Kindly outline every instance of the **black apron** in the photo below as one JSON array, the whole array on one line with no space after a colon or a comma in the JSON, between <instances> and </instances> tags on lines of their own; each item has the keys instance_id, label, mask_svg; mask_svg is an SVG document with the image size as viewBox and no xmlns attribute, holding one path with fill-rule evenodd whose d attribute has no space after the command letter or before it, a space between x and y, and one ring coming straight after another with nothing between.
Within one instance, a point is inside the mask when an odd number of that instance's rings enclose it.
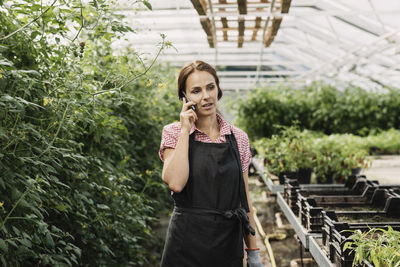
<instances>
[{"instance_id":1,"label":"black apron","mask_svg":"<svg viewBox=\"0 0 400 267\"><path fill-rule=\"evenodd\" d=\"M243 231L247 234L255 234L254 230L251 226L247 215L249 211L240 160L240 155L234 134L226 135L227 143L205 143L194 140L194 132L189 136L189 177L186 185L180 193L174 193L173 197L175 205L169 225L160 267L243 267Z\"/></svg>"}]
</instances>

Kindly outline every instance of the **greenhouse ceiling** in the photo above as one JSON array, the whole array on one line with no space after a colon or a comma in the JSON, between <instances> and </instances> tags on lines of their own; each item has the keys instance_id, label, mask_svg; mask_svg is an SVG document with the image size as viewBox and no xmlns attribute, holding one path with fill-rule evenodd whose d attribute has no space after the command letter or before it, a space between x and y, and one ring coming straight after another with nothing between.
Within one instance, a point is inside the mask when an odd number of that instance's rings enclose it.
<instances>
[{"instance_id":1,"label":"greenhouse ceiling","mask_svg":"<svg viewBox=\"0 0 400 267\"><path fill-rule=\"evenodd\" d=\"M243 90L256 88L263 84L279 83L294 87L300 87L316 81L323 81L337 86L346 85L360 86L366 89L388 87L400 88L400 1L396 0L254 0L151 0L152 11L145 8L139 10L130 8L129 1L120 1L120 12L126 15L131 26L142 30L129 36L127 40L115 45L122 46L129 46L140 52L155 56L156 51L155 46L161 39L159 34L165 34L174 47L166 50L160 55L160 60L169 62L174 66L180 67L186 63L199 58L216 66L221 80L221 87L225 90Z\"/></svg>"}]
</instances>

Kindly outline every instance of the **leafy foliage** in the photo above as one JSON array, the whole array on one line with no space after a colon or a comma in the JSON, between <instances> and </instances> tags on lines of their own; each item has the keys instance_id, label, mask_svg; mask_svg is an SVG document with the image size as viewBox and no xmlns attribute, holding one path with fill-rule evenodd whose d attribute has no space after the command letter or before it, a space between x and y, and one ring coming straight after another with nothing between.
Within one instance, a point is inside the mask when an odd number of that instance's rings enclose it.
<instances>
[{"instance_id":1,"label":"leafy foliage","mask_svg":"<svg viewBox=\"0 0 400 267\"><path fill-rule=\"evenodd\" d=\"M349 133L363 136L392 128L400 129L399 113L400 109L400 91L393 89L382 92L366 91L360 88L350 88L340 91L330 86L317 84L296 91L291 88L261 88L250 93L248 97L243 99L238 107L238 123L249 135L253 139L264 137L270 137L278 132L276 125L291 126L296 121L300 128L322 132L326 134L339 133Z\"/></svg>"},{"instance_id":2,"label":"leafy foliage","mask_svg":"<svg viewBox=\"0 0 400 267\"><path fill-rule=\"evenodd\" d=\"M170 87L175 76L171 68L157 64L154 59L141 58L134 49L120 52L116 57L111 48L111 42L134 30L123 24L123 17L113 10L112 2L97 0L84 4L80 1L63 1L59 0L45 5L44 1L21 1L17 4L8 1L0 6L0 222L0 260L2 266L48 265L55 266L85 265L90 266L147 266L158 261L161 244L152 232L152 224L159 212L164 212L171 203L167 188L160 180L161 165L157 155L162 126L177 118L178 102ZM159 52L169 46L163 35L159 45ZM139 1L151 8L147 1Z\"/></svg>"},{"instance_id":3,"label":"leafy foliage","mask_svg":"<svg viewBox=\"0 0 400 267\"><path fill-rule=\"evenodd\" d=\"M399 250L400 244L400 231L394 231L392 227L388 226L388 229L372 228L366 232L362 232L358 230L353 231L353 234L348 238L352 241L345 242L343 249L344 251L349 250L350 252L355 254L353 264L353 266L360 265L366 260L375 266L392 267L400 266L400 254Z\"/></svg>"},{"instance_id":4,"label":"leafy foliage","mask_svg":"<svg viewBox=\"0 0 400 267\"><path fill-rule=\"evenodd\" d=\"M324 182L327 175L332 175L337 182L344 182L354 169L361 168L367 168L369 165L367 144L364 138L347 134L345 135L326 135L306 130L302 131L295 126L290 127L281 127L281 132L269 138L261 138L253 143L259 153L260 157L264 158L265 165L269 171L277 175L284 172L291 172L303 169L312 169L316 175L318 181Z\"/></svg>"}]
</instances>

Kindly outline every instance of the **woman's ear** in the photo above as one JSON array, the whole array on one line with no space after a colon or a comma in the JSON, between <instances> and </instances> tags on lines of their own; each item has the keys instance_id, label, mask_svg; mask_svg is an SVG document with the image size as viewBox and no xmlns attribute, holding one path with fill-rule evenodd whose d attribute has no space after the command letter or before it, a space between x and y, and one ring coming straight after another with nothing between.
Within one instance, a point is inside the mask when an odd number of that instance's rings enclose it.
<instances>
[{"instance_id":1,"label":"woman's ear","mask_svg":"<svg viewBox=\"0 0 400 267\"><path fill-rule=\"evenodd\" d=\"M222 93L223 94L221 89L218 87L218 100L222 97Z\"/></svg>"}]
</instances>

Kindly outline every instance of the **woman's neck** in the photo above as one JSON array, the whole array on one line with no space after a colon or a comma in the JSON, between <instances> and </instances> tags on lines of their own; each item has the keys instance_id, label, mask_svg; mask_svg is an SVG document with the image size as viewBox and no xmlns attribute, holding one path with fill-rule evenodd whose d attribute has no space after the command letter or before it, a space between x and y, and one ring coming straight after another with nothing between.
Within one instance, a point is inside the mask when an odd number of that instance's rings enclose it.
<instances>
[{"instance_id":1,"label":"woman's neck","mask_svg":"<svg viewBox=\"0 0 400 267\"><path fill-rule=\"evenodd\" d=\"M220 130L219 127L217 118L216 114L212 114L214 115L203 117L199 117L199 118L196 123L196 127L200 130L202 131L210 137L213 141L217 139L218 138L220 133L219 130Z\"/></svg>"}]
</instances>

